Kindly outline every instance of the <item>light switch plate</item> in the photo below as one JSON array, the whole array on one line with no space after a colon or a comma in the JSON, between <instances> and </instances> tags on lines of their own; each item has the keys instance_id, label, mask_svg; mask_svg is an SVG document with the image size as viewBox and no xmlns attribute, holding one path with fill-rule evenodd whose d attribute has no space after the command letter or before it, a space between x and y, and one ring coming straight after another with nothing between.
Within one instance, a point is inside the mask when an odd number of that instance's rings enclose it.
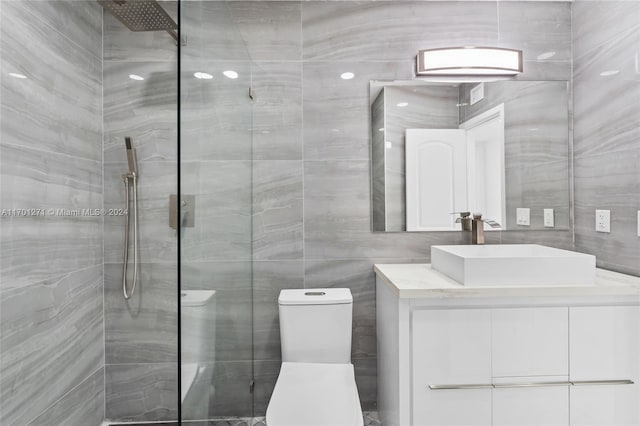
<instances>
[{"instance_id":1,"label":"light switch plate","mask_svg":"<svg viewBox=\"0 0 640 426\"><path fill-rule=\"evenodd\" d=\"M595 228L597 232L610 233L610 210L596 210L595 217Z\"/></svg>"},{"instance_id":2,"label":"light switch plate","mask_svg":"<svg viewBox=\"0 0 640 426\"><path fill-rule=\"evenodd\" d=\"M555 226L554 221L554 209L543 209L544 215L544 226L553 228Z\"/></svg>"},{"instance_id":3,"label":"light switch plate","mask_svg":"<svg viewBox=\"0 0 640 426\"><path fill-rule=\"evenodd\" d=\"M516 221L517 225L526 226L530 226L530 209L528 208L517 208L516 211Z\"/></svg>"}]
</instances>

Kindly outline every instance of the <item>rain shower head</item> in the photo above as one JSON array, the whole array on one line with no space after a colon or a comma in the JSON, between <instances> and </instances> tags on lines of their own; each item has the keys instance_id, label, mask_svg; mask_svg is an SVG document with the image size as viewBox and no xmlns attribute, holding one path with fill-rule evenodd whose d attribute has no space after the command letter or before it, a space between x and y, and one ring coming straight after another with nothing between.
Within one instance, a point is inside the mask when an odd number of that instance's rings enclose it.
<instances>
[{"instance_id":1,"label":"rain shower head","mask_svg":"<svg viewBox=\"0 0 640 426\"><path fill-rule=\"evenodd\" d=\"M125 142L126 146L128 163L129 167L129 173L135 175L137 175L137 164L136 160L135 151L132 146L132 144L131 137L125 137Z\"/></svg>"},{"instance_id":2,"label":"rain shower head","mask_svg":"<svg viewBox=\"0 0 640 426\"><path fill-rule=\"evenodd\" d=\"M134 32L145 31L167 31L178 42L178 37L177 33L178 25L156 0L97 0L105 9L112 14L129 29Z\"/></svg>"}]
</instances>

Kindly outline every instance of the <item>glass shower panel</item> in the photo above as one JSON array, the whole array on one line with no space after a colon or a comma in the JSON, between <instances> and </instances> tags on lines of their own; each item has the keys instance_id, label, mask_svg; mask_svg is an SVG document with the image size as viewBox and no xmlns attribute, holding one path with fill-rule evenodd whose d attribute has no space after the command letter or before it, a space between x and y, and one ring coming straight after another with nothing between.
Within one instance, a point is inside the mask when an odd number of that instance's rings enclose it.
<instances>
[{"instance_id":1,"label":"glass shower panel","mask_svg":"<svg viewBox=\"0 0 640 426\"><path fill-rule=\"evenodd\" d=\"M181 313L181 420L227 419L252 417L251 381L253 376L252 313L252 222L252 108L250 94L251 70L250 61L239 32L225 25L230 19L226 2L190 1L181 4L181 32L186 44L181 45L180 192L181 253L180 257Z\"/></svg>"}]
</instances>

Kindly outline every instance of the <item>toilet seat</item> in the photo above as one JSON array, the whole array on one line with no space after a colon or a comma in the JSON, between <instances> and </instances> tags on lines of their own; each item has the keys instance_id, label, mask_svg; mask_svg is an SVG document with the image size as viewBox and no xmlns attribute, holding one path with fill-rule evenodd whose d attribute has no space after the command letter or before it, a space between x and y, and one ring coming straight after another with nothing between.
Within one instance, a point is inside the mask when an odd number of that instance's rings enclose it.
<instances>
[{"instance_id":1,"label":"toilet seat","mask_svg":"<svg viewBox=\"0 0 640 426\"><path fill-rule=\"evenodd\" d=\"M296 363L284 362L277 380L276 385L267 409L266 420L268 426L362 426L364 422L355 380L353 364Z\"/></svg>"}]
</instances>

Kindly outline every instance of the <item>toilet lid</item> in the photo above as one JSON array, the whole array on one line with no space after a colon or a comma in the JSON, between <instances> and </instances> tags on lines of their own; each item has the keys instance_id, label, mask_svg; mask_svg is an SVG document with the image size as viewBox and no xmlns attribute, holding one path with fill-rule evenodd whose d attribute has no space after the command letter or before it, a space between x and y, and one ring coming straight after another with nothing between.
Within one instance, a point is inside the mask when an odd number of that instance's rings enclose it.
<instances>
[{"instance_id":1,"label":"toilet lid","mask_svg":"<svg viewBox=\"0 0 640 426\"><path fill-rule=\"evenodd\" d=\"M266 418L268 426L363 426L363 420L358 393L356 388L353 365L346 364L297 363L283 362L276 384L267 409Z\"/></svg>"}]
</instances>

